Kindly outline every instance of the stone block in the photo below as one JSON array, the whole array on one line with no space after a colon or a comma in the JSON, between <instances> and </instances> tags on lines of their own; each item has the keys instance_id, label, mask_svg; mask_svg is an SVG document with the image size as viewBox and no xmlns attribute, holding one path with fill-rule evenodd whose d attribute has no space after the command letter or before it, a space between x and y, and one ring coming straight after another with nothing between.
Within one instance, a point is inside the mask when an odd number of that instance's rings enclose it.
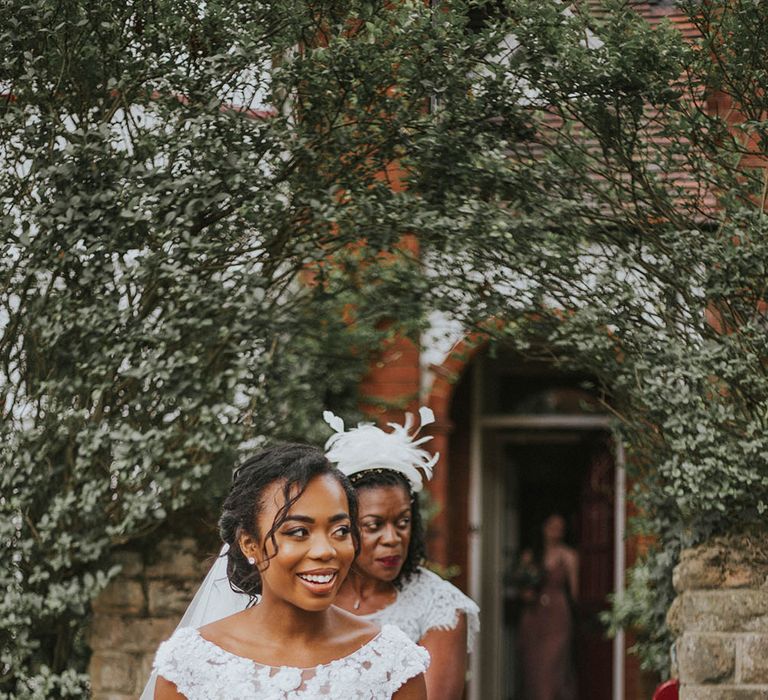
<instances>
[{"instance_id":1,"label":"stone block","mask_svg":"<svg viewBox=\"0 0 768 700\"><path fill-rule=\"evenodd\" d=\"M167 539L159 543L152 556L152 562L145 568L145 574L148 579L186 579L201 581L208 567L204 557L199 550L198 542L192 538Z\"/></svg>"},{"instance_id":2,"label":"stone block","mask_svg":"<svg viewBox=\"0 0 768 700\"><path fill-rule=\"evenodd\" d=\"M669 678L679 678L679 667L677 655L677 644L673 643L670 648L670 655Z\"/></svg>"},{"instance_id":3,"label":"stone block","mask_svg":"<svg viewBox=\"0 0 768 700\"><path fill-rule=\"evenodd\" d=\"M723 572L722 580L721 584L723 588L759 588L763 582L764 577L764 573L743 563L739 564L737 563L726 567Z\"/></svg>"},{"instance_id":4,"label":"stone block","mask_svg":"<svg viewBox=\"0 0 768 700\"><path fill-rule=\"evenodd\" d=\"M747 688L730 685L717 685L713 686L691 685L681 685L679 696L680 700L768 700L768 688Z\"/></svg>"},{"instance_id":5,"label":"stone block","mask_svg":"<svg viewBox=\"0 0 768 700\"><path fill-rule=\"evenodd\" d=\"M711 546L685 550L681 552L680 561L673 571L673 583L675 590L679 593L687 590L710 589L716 588L720 585L722 577L721 569L723 557L723 553L720 547Z\"/></svg>"},{"instance_id":6,"label":"stone block","mask_svg":"<svg viewBox=\"0 0 768 700\"><path fill-rule=\"evenodd\" d=\"M673 574L673 583L677 591L723 588L758 588L765 585L768 574L768 539L745 535L714 539L709 544L682 551L680 561Z\"/></svg>"},{"instance_id":7,"label":"stone block","mask_svg":"<svg viewBox=\"0 0 768 700\"><path fill-rule=\"evenodd\" d=\"M667 617L668 625L675 635L679 636L687 632L768 632L768 595L763 591L755 590L731 589L712 591L687 591L677 596L669 610Z\"/></svg>"},{"instance_id":8,"label":"stone block","mask_svg":"<svg viewBox=\"0 0 768 700\"><path fill-rule=\"evenodd\" d=\"M735 637L727 635L709 634L689 634L682 636L676 643L677 669L682 682L693 684L720 683L733 680L735 665L736 650Z\"/></svg>"},{"instance_id":9,"label":"stone block","mask_svg":"<svg viewBox=\"0 0 768 700\"><path fill-rule=\"evenodd\" d=\"M135 615L141 613L145 608L145 596L141 582L119 576L110 583L92 603L93 610L98 613L118 613Z\"/></svg>"},{"instance_id":10,"label":"stone block","mask_svg":"<svg viewBox=\"0 0 768 700\"><path fill-rule=\"evenodd\" d=\"M189 580L185 581L160 579L149 581L148 586L148 609L150 615L159 617L183 614L201 582L196 580Z\"/></svg>"},{"instance_id":11,"label":"stone block","mask_svg":"<svg viewBox=\"0 0 768 700\"><path fill-rule=\"evenodd\" d=\"M685 592L676 596L667 612L666 619L667 624L672 634L677 638L682 635L686 627L686 614L689 607L687 597L691 593Z\"/></svg>"},{"instance_id":12,"label":"stone block","mask_svg":"<svg viewBox=\"0 0 768 700\"><path fill-rule=\"evenodd\" d=\"M135 697L139 697L151 673L156 649L155 651L154 649L149 653L143 654L140 659L139 671L136 677L136 685L134 691Z\"/></svg>"},{"instance_id":13,"label":"stone block","mask_svg":"<svg viewBox=\"0 0 768 700\"><path fill-rule=\"evenodd\" d=\"M135 551L123 550L114 553L112 560L115 565L119 565L121 569L120 575L129 578L138 578L143 574L144 568L144 564L143 559L140 553Z\"/></svg>"},{"instance_id":14,"label":"stone block","mask_svg":"<svg viewBox=\"0 0 768 700\"><path fill-rule=\"evenodd\" d=\"M139 668L140 658L128 654L116 653L98 653L93 655L90 662L89 671L94 695L105 692L132 693L135 688L135 679Z\"/></svg>"},{"instance_id":15,"label":"stone block","mask_svg":"<svg viewBox=\"0 0 768 700\"><path fill-rule=\"evenodd\" d=\"M133 653L143 653L152 652L156 649L160 642L168 638L175 628L178 622L178 617L142 619L133 619L110 615L98 615L91 626L89 634L89 645L93 651L117 651Z\"/></svg>"},{"instance_id":16,"label":"stone block","mask_svg":"<svg viewBox=\"0 0 768 700\"><path fill-rule=\"evenodd\" d=\"M740 663L740 682L747 684L763 684L768 685L768 634L752 634L741 636L739 653Z\"/></svg>"}]
</instances>

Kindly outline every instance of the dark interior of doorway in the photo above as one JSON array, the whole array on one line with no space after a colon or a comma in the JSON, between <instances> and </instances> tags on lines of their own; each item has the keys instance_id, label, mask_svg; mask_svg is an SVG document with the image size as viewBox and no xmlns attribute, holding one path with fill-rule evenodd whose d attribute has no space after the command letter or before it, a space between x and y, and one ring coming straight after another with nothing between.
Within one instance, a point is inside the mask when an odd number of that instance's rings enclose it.
<instances>
[{"instance_id":1,"label":"dark interior of doorway","mask_svg":"<svg viewBox=\"0 0 768 700\"><path fill-rule=\"evenodd\" d=\"M613 552L612 547L612 469L603 468L613 460L602 436L582 431L515 433L506 446L507 477L516 483L508 483L507 492L516 494L513 505L516 511L519 540L516 553L540 546L541 523L552 513L563 515L567 524L565 541L580 554L580 599L574 608L574 636L572 648L578 700L599 700L610 697L611 671L610 644L598 620L599 612L607 606L606 594L612 589ZM520 673L516 673L514 700L525 700L519 687Z\"/></svg>"},{"instance_id":2,"label":"dark interior of doorway","mask_svg":"<svg viewBox=\"0 0 768 700\"><path fill-rule=\"evenodd\" d=\"M508 445L509 461L513 467L517 481L520 542L520 549L533 549L539 544L541 523L551 514L558 513L564 517L567 524L566 543L578 549L578 534L580 493L589 454L577 436L566 441L567 436L560 437L555 443L556 436L549 436L546 442L536 442Z\"/></svg>"}]
</instances>

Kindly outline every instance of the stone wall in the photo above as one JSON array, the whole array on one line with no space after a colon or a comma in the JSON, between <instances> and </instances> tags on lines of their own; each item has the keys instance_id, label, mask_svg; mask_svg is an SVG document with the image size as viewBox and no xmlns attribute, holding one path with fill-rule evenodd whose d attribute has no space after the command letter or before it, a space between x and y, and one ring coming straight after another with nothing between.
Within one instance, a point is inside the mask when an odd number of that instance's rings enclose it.
<instances>
[{"instance_id":1,"label":"stone wall","mask_svg":"<svg viewBox=\"0 0 768 700\"><path fill-rule=\"evenodd\" d=\"M199 585L209 565L205 558L205 551L194 538L164 539L148 557L140 552L124 551L116 554L115 563L122 565L122 571L93 604L94 617L89 633L89 642L92 652L89 671L91 676L93 700L134 700L138 698L149 675L154 653L159 643L171 634Z\"/></svg>"},{"instance_id":2,"label":"stone wall","mask_svg":"<svg viewBox=\"0 0 768 700\"><path fill-rule=\"evenodd\" d=\"M768 700L768 537L742 537L717 540L697 548L684 551L674 573L674 583L677 596L668 614L668 623L676 639L673 655L673 674L680 680L680 700Z\"/></svg>"}]
</instances>

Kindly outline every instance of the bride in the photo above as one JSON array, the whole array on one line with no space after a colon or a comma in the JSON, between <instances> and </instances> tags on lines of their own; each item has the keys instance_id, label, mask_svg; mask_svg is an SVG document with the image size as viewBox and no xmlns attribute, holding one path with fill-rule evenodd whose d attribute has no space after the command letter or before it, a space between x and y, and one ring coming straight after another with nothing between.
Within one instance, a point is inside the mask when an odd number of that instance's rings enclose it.
<instances>
[{"instance_id":1,"label":"bride","mask_svg":"<svg viewBox=\"0 0 768 700\"><path fill-rule=\"evenodd\" d=\"M315 698L355 698L375 700L426 700L424 675L430 655L408 639L404 633L392 625L377 626L332 605L360 546L356 522L357 500L346 478L328 462L320 450L307 446L294 444L272 447L252 457L237 470L219 522L227 553L227 576L234 587L259 600L256 605L201 627L181 627L158 649L153 669L157 676L155 700L204 700L222 696L234 700L309 700Z\"/></svg>"}]
</instances>

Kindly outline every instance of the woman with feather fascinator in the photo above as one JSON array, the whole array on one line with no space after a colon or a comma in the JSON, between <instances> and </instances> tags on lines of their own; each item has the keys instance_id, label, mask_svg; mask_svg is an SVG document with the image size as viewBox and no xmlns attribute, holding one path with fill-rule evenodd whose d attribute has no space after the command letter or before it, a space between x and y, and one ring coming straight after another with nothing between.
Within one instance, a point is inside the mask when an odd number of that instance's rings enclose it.
<instances>
[{"instance_id":1,"label":"woman with feather fascinator","mask_svg":"<svg viewBox=\"0 0 768 700\"><path fill-rule=\"evenodd\" d=\"M430 478L440 454L431 455L422 445L432 437L418 435L422 428L434 422L432 411L424 407L419 410L420 426L413 432L413 414L406 414L405 424L389 423L384 430L371 423L364 423L345 431L343 420L327 410L323 416L334 432L325 445L327 459L348 476L358 498L358 524L361 535L361 549L334 604L379 625L390 624L398 626L409 638L429 651L432 660L425 675L428 697L444 700L458 700L463 696L468 655L479 627L478 606L454 586L422 566L425 553L424 530L418 499L424 480Z\"/></svg>"}]
</instances>

